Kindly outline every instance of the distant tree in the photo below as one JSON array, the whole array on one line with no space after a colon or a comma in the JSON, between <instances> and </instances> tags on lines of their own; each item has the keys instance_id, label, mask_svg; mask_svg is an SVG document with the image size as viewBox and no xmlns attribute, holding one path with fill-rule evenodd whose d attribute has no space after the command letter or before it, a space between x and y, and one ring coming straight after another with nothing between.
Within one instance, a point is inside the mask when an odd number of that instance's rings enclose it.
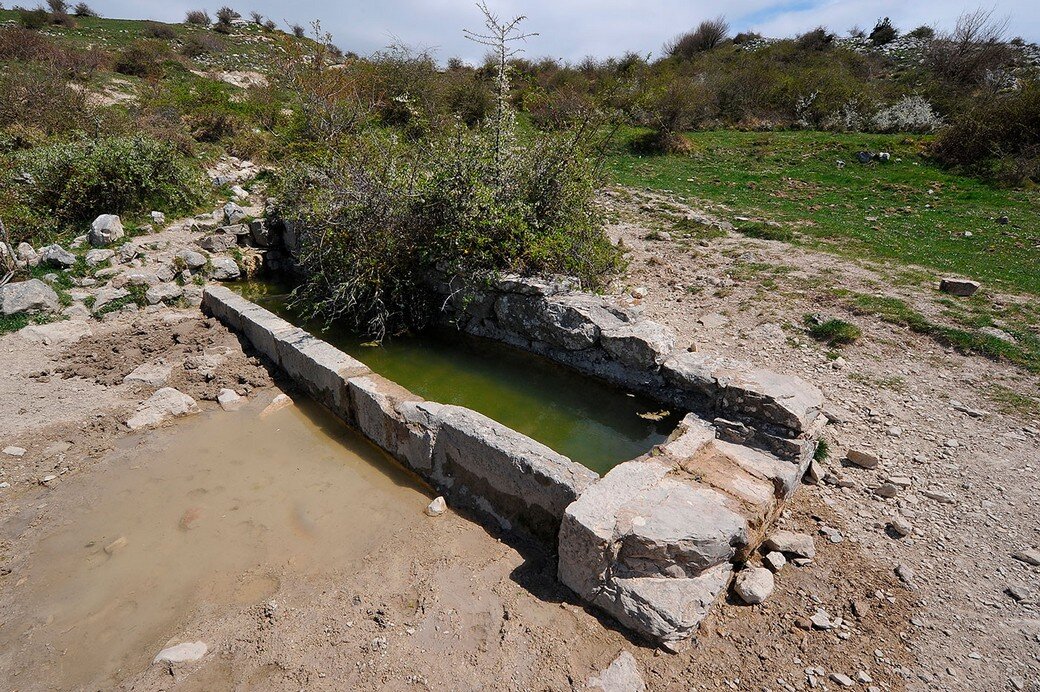
<instances>
[{"instance_id":1,"label":"distant tree","mask_svg":"<svg viewBox=\"0 0 1040 692\"><path fill-rule=\"evenodd\" d=\"M762 35L756 32L750 31L738 33L733 39L733 43L737 45L741 45L762 39Z\"/></svg>"},{"instance_id":2,"label":"distant tree","mask_svg":"<svg viewBox=\"0 0 1040 692\"><path fill-rule=\"evenodd\" d=\"M273 31L277 28L277 24L272 20L268 19L264 24L264 28L268 31Z\"/></svg>"},{"instance_id":3,"label":"distant tree","mask_svg":"<svg viewBox=\"0 0 1040 692\"><path fill-rule=\"evenodd\" d=\"M73 9L74 16L83 18L98 17L101 16L85 2L78 2Z\"/></svg>"},{"instance_id":4,"label":"distant tree","mask_svg":"<svg viewBox=\"0 0 1040 692\"><path fill-rule=\"evenodd\" d=\"M969 88L981 85L989 74L1007 65L1013 58L1012 50L1005 41L1008 24L1008 19L993 21L991 10L977 10L961 14L953 31L936 37L929 45L925 55L925 64L950 87Z\"/></svg>"},{"instance_id":5,"label":"distant tree","mask_svg":"<svg viewBox=\"0 0 1040 692\"><path fill-rule=\"evenodd\" d=\"M884 45L892 42L898 37L899 31L893 25L888 17L884 17L883 19L879 19L870 33L869 38L873 45L878 46Z\"/></svg>"},{"instance_id":6,"label":"distant tree","mask_svg":"<svg viewBox=\"0 0 1040 692\"><path fill-rule=\"evenodd\" d=\"M728 37L729 25L724 17L720 16L714 19L702 21L694 31L688 32L678 37L665 46L665 51L669 56L687 60L698 53L710 50L718 46Z\"/></svg>"},{"instance_id":7,"label":"distant tree","mask_svg":"<svg viewBox=\"0 0 1040 692\"><path fill-rule=\"evenodd\" d=\"M297 38L301 39L305 37L305 31L304 27L298 24L294 24L291 28L293 35Z\"/></svg>"},{"instance_id":8,"label":"distant tree","mask_svg":"<svg viewBox=\"0 0 1040 692\"><path fill-rule=\"evenodd\" d=\"M830 47L835 39L835 35L828 32L825 27L820 26L799 36L796 43L800 49L807 50L823 51Z\"/></svg>"},{"instance_id":9,"label":"distant tree","mask_svg":"<svg viewBox=\"0 0 1040 692\"><path fill-rule=\"evenodd\" d=\"M258 26L263 26L264 22L264 16L260 12L256 11L252 11L250 14L251 21Z\"/></svg>"},{"instance_id":10,"label":"distant tree","mask_svg":"<svg viewBox=\"0 0 1040 692\"><path fill-rule=\"evenodd\" d=\"M197 26L208 26L212 23L210 17L205 10L191 10L186 13L185 23Z\"/></svg>"},{"instance_id":11,"label":"distant tree","mask_svg":"<svg viewBox=\"0 0 1040 692\"><path fill-rule=\"evenodd\" d=\"M866 32L862 28L857 25L855 25L848 30L848 35L853 38L861 39L866 37Z\"/></svg>"},{"instance_id":12,"label":"distant tree","mask_svg":"<svg viewBox=\"0 0 1040 692\"><path fill-rule=\"evenodd\" d=\"M48 6L52 14L67 14L69 9L69 4L64 0L48 0Z\"/></svg>"},{"instance_id":13,"label":"distant tree","mask_svg":"<svg viewBox=\"0 0 1040 692\"><path fill-rule=\"evenodd\" d=\"M231 34L234 21L241 18L240 14L232 8L227 6L222 6L216 13L217 20L213 27L215 31L225 34Z\"/></svg>"},{"instance_id":14,"label":"distant tree","mask_svg":"<svg viewBox=\"0 0 1040 692\"><path fill-rule=\"evenodd\" d=\"M919 39L925 40L929 40L935 37L935 29L927 25L921 25L908 33L909 36Z\"/></svg>"}]
</instances>

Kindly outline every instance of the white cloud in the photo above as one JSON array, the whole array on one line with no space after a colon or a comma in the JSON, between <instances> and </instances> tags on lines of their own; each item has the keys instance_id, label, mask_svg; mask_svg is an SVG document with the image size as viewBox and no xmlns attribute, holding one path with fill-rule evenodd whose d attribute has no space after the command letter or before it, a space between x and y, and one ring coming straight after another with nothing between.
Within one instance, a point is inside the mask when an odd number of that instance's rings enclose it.
<instances>
[{"instance_id":1,"label":"white cloud","mask_svg":"<svg viewBox=\"0 0 1040 692\"><path fill-rule=\"evenodd\" d=\"M752 28L768 35L793 35L822 24L839 33L856 24L868 30L879 16L890 16L896 25L906 30L925 23L949 28L961 12L977 8L978 0L790 0L784 3L767 0L735 0L725 4L695 0L488 0L493 10L504 16L527 14L526 30L540 33L529 41L526 49L530 56L548 55L576 61L587 55L603 57L631 50L644 54L659 51L662 43L703 20L724 13L735 30ZM456 55L477 61L485 51L464 39L462 28L481 28L481 16L471 0L382 0L378 2L334 2L327 0L305 3L282 0L252 0L248 6L229 2L244 14L256 10L276 21L305 24L319 18L341 48L365 54L386 46L395 37L410 45L436 48L440 58ZM187 9L205 6L206 1L112 0L94 3L105 16L181 21ZM1032 0L998 0L992 7L996 15L1012 17L1011 32L1032 41L1040 40L1040 4ZM214 0L211 13L226 0Z\"/></svg>"}]
</instances>

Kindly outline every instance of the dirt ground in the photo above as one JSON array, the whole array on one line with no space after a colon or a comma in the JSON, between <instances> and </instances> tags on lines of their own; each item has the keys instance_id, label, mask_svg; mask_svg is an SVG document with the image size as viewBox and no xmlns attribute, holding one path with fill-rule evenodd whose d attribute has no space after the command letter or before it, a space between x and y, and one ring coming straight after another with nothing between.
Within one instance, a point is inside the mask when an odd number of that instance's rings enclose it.
<instances>
[{"instance_id":1,"label":"dirt ground","mask_svg":"<svg viewBox=\"0 0 1040 692\"><path fill-rule=\"evenodd\" d=\"M793 690L842 688L832 674L848 676L857 690L1037 690L1040 677L1040 569L1011 558L1013 553L1040 545L1038 422L1025 415L1000 414L985 393L993 383L1034 395L1038 381L1009 366L949 351L929 340L873 319L857 318L865 337L842 351L839 365L796 328L805 312L827 312L824 287L831 283L910 298L928 287L890 286L883 267L733 234L701 244L646 239L656 198L607 199L616 221L609 231L630 250L629 287L645 287L647 316L670 325L700 350L731 355L817 382L829 399L827 481L804 486L781 520L783 527L815 534L818 556L806 567L786 566L777 576L776 592L760 607L726 603L710 616L692 648L676 655L657 650L582 607L555 579L554 557L450 511L437 519L418 515L354 563L330 565L302 580L290 563L267 575L269 585L250 600L189 603L164 642L205 641L211 653L197 663L151 665L115 672L119 687L132 690L303 689L580 690L624 649L633 653L649 690ZM24 456L0 455L0 559L0 627L14 613L39 548L62 522L56 509L89 500L128 442L176 434L178 419L157 430L130 433L123 422L157 387L122 379L144 363L171 365L168 383L198 400L205 416L227 416L213 400L221 388L231 388L255 403L267 401L277 392L275 381L226 329L192 309L156 308L121 311L81 326L0 336L0 447L21 446ZM0 687L13 690L42 689L30 669L9 652L0 652ZM882 463L871 471L840 463L851 448L877 452ZM897 516L913 525L911 535L897 539L887 525ZM830 630L813 629L808 619L822 609L837 625ZM890 478L899 481L897 497L884 499L872 491ZM781 273L748 273L747 265L790 267Z\"/></svg>"}]
</instances>

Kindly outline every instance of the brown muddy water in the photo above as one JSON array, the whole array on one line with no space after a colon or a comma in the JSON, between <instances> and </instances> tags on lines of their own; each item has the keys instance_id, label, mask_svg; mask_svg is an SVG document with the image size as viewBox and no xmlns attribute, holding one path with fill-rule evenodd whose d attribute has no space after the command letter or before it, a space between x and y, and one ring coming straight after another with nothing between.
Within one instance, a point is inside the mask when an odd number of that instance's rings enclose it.
<instances>
[{"instance_id":1,"label":"brown muddy water","mask_svg":"<svg viewBox=\"0 0 1040 692\"><path fill-rule=\"evenodd\" d=\"M430 497L419 483L319 407L301 399L297 405L259 419L259 402L235 413L210 412L155 433L130 437L92 472L71 477L37 497L26 497L20 513L0 531L1 539L31 546L27 566L0 601L0 687L6 689L107 689L145 668L162 647L183 641L204 640L206 633L191 629L191 621L200 611L215 617L228 608L238 609L271 598L282 581L349 567L398 532L417 530Z\"/></svg>"}]
</instances>

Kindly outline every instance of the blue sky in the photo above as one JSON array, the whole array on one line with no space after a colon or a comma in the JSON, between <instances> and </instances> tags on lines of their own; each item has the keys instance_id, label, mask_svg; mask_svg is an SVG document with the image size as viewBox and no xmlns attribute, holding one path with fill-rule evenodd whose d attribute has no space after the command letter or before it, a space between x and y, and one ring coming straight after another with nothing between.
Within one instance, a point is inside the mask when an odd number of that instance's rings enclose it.
<instances>
[{"instance_id":1,"label":"blue sky","mask_svg":"<svg viewBox=\"0 0 1040 692\"><path fill-rule=\"evenodd\" d=\"M869 29L877 18L888 15L899 28L909 29L926 23L943 29L952 25L960 13L978 8L979 3L956 0L732 0L722 3L699 0L488 0L490 8L503 16L527 15L526 30L540 33L528 42L527 53L533 57L545 55L576 61L587 55L603 57L629 51L658 54L664 41L706 19L724 13L734 30L752 29L769 36L793 35L823 24L839 34L856 25ZM463 39L462 28L480 28L481 18L472 0L388 0L357 2L344 1L235 0L228 3L244 15L255 9L280 23L308 23L319 18L341 48L364 54L380 49L396 39L407 44L435 49L440 60L455 55L478 62L484 51ZM106 16L180 21L188 9L205 8L212 14L223 0L196 1L174 0L96 0L91 4ZM994 16L1010 19L1010 32L1032 41L1040 41L1040 3L1035 0L1000 0L983 6L994 11Z\"/></svg>"}]
</instances>

